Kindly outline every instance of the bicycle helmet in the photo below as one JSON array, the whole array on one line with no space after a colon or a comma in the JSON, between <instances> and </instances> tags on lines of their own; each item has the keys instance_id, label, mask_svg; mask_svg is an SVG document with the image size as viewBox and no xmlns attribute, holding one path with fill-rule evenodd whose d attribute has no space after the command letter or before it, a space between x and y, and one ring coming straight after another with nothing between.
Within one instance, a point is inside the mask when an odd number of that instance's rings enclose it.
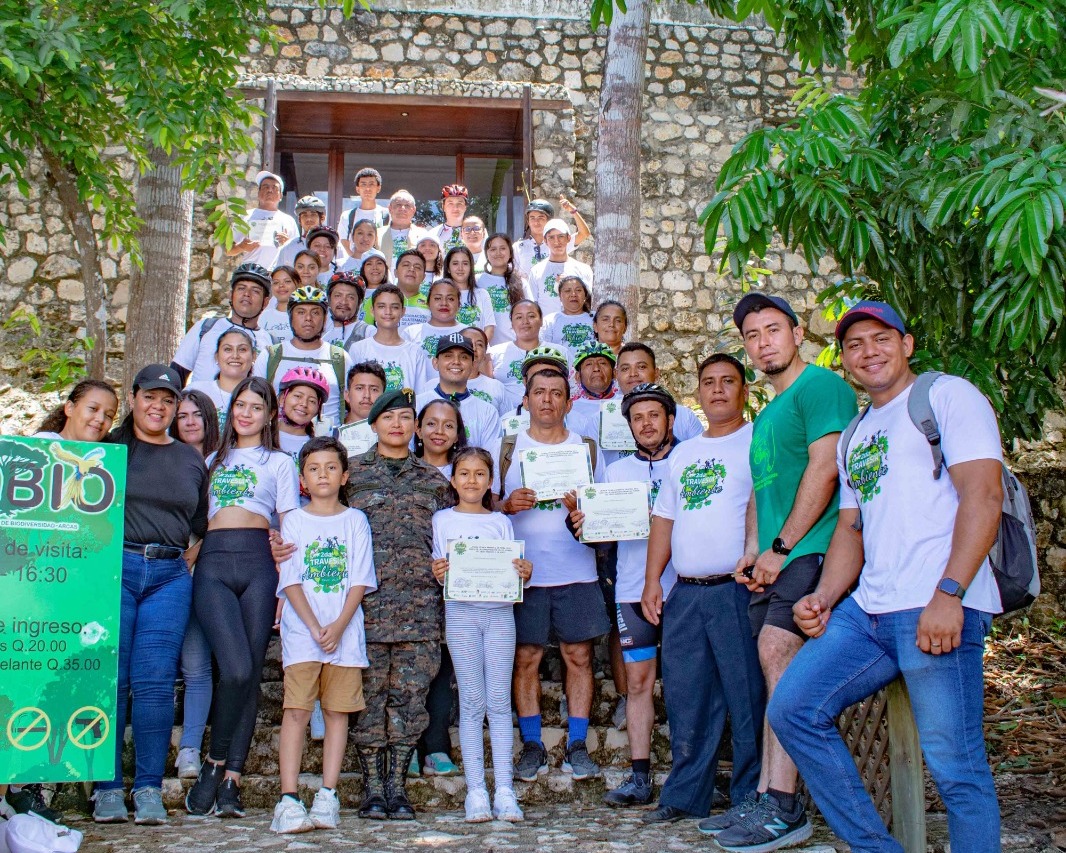
<instances>
[{"instance_id":1,"label":"bicycle helmet","mask_svg":"<svg viewBox=\"0 0 1066 853\"><path fill-rule=\"evenodd\" d=\"M297 217L304 211L312 211L324 214L326 213L326 206L324 202L316 196L312 195L302 196L296 203L295 208L295 213Z\"/></svg>"},{"instance_id":2,"label":"bicycle helmet","mask_svg":"<svg viewBox=\"0 0 1066 853\"><path fill-rule=\"evenodd\" d=\"M610 361L613 366L617 362L617 357L614 351L608 346L598 341L587 341L576 347L573 364L575 371L583 361L591 357L603 357Z\"/></svg>"},{"instance_id":3,"label":"bicycle helmet","mask_svg":"<svg viewBox=\"0 0 1066 853\"><path fill-rule=\"evenodd\" d=\"M333 274L328 281L326 291L327 299L334 287L339 284L347 284L355 287L360 294L360 301L366 289L365 281L362 277L347 271L341 271Z\"/></svg>"},{"instance_id":4,"label":"bicycle helmet","mask_svg":"<svg viewBox=\"0 0 1066 853\"><path fill-rule=\"evenodd\" d=\"M547 216L549 220L555 218L556 214L555 208L549 201L537 198L530 201L527 206L525 213L526 217L532 211L541 212Z\"/></svg>"},{"instance_id":5,"label":"bicycle helmet","mask_svg":"<svg viewBox=\"0 0 1066 853\"><path fill-rule=\"evenodd\" d=\"M521 370L522 379L525 380L529 369L532 365L539 363L550 365L558 369L565 375L568 371L567 359L563 351L555 347L546 345L536 347L528 352L523 360Z\"/></svg>"},{"instance_id":6,"label":"bicycle helmet","mask_svg":"<svg viewBox=\"0 0 1066 853\"><path fill-rule=\"evenodd\" d=\"M319 288L312 285L298 287L290 296L287 307L287 311L291 314L296 305L318 305L326 312L328 299L326 293Z\"/></svg>"},{"instance_id":7,"label":"bicycle helmet","mask_svg":"<svg viewBox=\"0 0 1066 853\"><path fill-rule=\"evenodd\" d=\"M281 380L279 388L281 395L293 386L303 385L316 389L320 402L320 406L324 404L329 397L330 391L328 383L320 371L311 367L297 366L286 371Z\"/></svg>"},{"instance_id":8,"label":"bicycle helmet","mask_svg":"<svg viewBox=\"0 0 1066 853\"><path fill-rule=\"evenodd\" d=\"M250 281L261 285L268 298L271 294L271 274L265 267L253 262L240 264L231 276L231 288L240 281Z\"/></svg>"},{"instance_id":9,"label":"bicycle helmet","mask_svg":"<svg viewBox=\"0 0 1066 853\"><path fill-rule=\"evenodd\" d=\"M451 184L442 188L441 195L442 200L451 197L457 197L462 198L465 200L469 198L468 188L460 184Z\"/></svg>"},{"instance_id":10,"label":"bicycle helmet","mask_svg":"<svg viewBox=\"0 0 1066 853\"><path fill-rule=\"evenodd\" d=\"M669 392L657 383L640 383L624 395L621 405L621 412L628 421L630 408L638 402L653 401L661 403L665 408L667 415L676 415L677 406L675 400Z\"/></svg>"},{"instance_id":11,"label":"bicycle helmet","mask_svg":"<svg viewBox=\"0 0 1066 853\"><path fill-rule=\"evenodd\" d=\"M323 225L312 227L305 236L306 245L309 246L316 237L326 237L330 242L335 251L339 241L339 235L333 228Z\"/></svg>"}]
</instances>

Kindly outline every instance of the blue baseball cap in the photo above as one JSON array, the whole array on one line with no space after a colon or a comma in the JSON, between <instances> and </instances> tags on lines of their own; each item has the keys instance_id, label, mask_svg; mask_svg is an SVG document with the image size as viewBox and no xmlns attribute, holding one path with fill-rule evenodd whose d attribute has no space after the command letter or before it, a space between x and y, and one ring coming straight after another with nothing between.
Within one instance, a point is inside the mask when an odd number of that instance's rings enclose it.
<instances>
[{"instance_id":1,"label":"blue baseball cap","mask_svg":"<svg viewBox=\"0 0 1066 853\"><path fill-rule=\"evenodd\" d=\"M785 314L794 325L800 325L797 316L786 300L779 296L767 294L762 292L750 292L739 300L733 312L733 320L738 330L743 331L743 322L748 314L767 308L774 308Z\"/></svg>"},{"instance_id":2,"label":"blue baseball cap","mask_svg":"<svg viewBox=\"0 0 1066 853\"><path fill-rule=\"evenodd\" d=\"M835 336L838 342L842 342L847 329L856 322L863 320L874 320L896 330L902 335L906 334L905 325L898 312L885 302L869 300L861 300L851 307L841 318L838 322L835 331Z\"/></svg>"}]
</instances>

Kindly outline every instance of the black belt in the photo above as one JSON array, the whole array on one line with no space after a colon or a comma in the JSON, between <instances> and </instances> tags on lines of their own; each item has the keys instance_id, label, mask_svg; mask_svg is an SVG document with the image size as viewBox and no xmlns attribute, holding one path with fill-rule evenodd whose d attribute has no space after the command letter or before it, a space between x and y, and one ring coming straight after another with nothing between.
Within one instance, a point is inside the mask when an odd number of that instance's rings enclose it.
<instances>
[{"instance_id":1,"label":"black belt","mask_svg":"<svg viewBox=\"0 0 1066 853\"><path fill-rule=\"evenodd\" d=\"M716 575L698 578L686 577L678 575L676 580L681 583L699 586L716 586L730 582L735 582L733 573L726 574Z\"/></svg>"},{"instance_id":2,"label":"black belt","mask_svg":"<svg viewBox=\"0 0 1066 853\"><path fill-rule=\"evenodd\" d=\"M148 559L176 559L184 555L184 549L178 547L155 544L148 544L144 545L140 544L123 542L123 552L138 554Z\"/></svg>"}]
</instances>

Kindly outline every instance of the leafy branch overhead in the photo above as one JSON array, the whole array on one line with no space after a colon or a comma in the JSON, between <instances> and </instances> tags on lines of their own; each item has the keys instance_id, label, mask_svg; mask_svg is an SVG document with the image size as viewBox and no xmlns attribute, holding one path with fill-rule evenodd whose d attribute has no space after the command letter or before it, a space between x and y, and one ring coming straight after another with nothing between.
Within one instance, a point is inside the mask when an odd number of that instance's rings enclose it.
<instances>
[{"instance_id":1,"label":"leafy branch overhead","mask_svg":"<svg viewBox=\"0 0 1066 853\"><path fill-rule=\"evenodd\" d=\"M739 277L751 257L763 257L775 235L805 256L813 269L826 253L835 257L846 277L826 298L879 294L902 311L919 344L916 367L945 369L969 377L994 401L1006 437L1038 435L1044 411L1063 404L1054 388L1066 358L1063 318L1066 275L1066 116L1061 108L1066 99L1065 0L896 0L831 4L823 0L706 0L711 13L736 21L760 13L810 73L848 65L862 80L856 94L841 94L814 75L795 94L793 119L778 126L758 129L738 143L719 175L714 196L701 214L709 254L724 237L723 267ZM610 0L594 0L593 19L610 20Z\"/></svg>"}]
</instances>

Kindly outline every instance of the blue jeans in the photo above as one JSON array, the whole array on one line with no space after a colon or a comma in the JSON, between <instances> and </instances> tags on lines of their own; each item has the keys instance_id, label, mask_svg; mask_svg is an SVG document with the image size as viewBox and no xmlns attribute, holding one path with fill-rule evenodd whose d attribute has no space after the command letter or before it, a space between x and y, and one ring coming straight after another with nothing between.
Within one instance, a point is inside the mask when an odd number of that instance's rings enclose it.
<instances>
[{"instance_id":1,"label":"blue jeans","mask_svg":"<svg viewBox=\"0 0 1066 853\"><path fill-rule=\"evenodd\" d=\"M903 853L903 847L888 833L863 785L855 764L835 724L842 710L874 693L901 674L907 684L925 761L947 809L951 849L972 853L1000 852L1000 813L983 740L983 647L992 617L966 607L960 648L938 656L924 653L915 645L921 608L869 616L849 597L833 610L823 637L807 642L784 673L766 711L773 730L797 766L830 828L857 853Z\"/></svg>"},{"instance_id":2,"label":"blue jeans","mask_svg":"<svg viewBox=\"0 0 1066 853\"><path fill-rule=\"evenodd\" d=\"M193 748L200 752L202 745L203 737L210 710L213 690L211 647L193 611L189 619L181 652L181 672L185 687L182 737L179 748Z\"/></svg>"},{"instance_id":3,"label":"blue jeans","mask_svg":"<svg viewBox=\"0 0 1066 853\"><path fill-rule=\"evenodd\" d=\"M112 781L97 783L97 789L123 789L122 751L128 703L133 698L132 720L135 755L134 791L146 787L161 787L174 719L174 688L182 645L191 605L192 580L184 559L147 559L140 555L123 552L122 567L115 771Z\"/></svg>"}]
</instances>

